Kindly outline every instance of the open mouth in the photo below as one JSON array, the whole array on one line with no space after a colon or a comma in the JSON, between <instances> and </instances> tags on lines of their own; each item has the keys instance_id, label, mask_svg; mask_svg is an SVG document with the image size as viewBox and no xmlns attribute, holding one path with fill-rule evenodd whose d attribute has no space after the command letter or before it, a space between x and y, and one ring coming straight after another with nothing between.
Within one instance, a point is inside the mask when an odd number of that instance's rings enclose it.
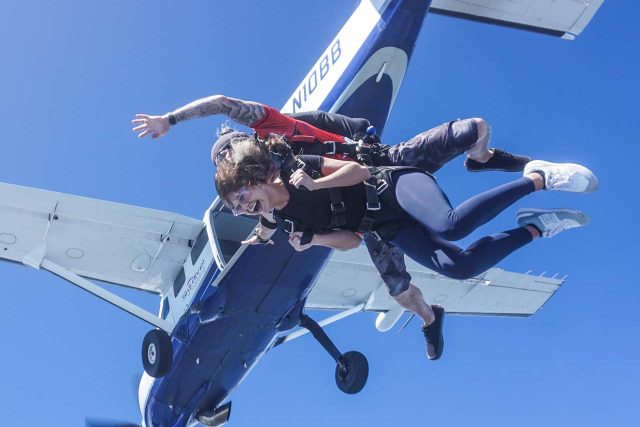
<instances>
[{"instance_id":1,"label":"open mouth","mask_svg":"<svg viewBox=\"0 0 640 427\"><path fill-rule=\"evenodd\" d=\"M252 213L260 213L262 210L262 203L261 205L260 201L256 201L251 205L249 207L249 212Z\"/></svg>"}]
</instances>

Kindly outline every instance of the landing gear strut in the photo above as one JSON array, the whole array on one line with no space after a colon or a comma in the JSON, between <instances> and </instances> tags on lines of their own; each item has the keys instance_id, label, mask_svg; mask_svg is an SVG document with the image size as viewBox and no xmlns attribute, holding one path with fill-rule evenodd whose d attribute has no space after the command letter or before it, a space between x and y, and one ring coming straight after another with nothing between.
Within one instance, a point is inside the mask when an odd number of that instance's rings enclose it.
<instances>
[{"instance_id":1,"label":"landing gear strut","mask_svg":"<svg viewBox=\"0 0 640 427\"><path fill-rule=\"evenodd\" d=\"M368 363L366 357L361 353L356 351L352 351L342 354L319 325L312 319L309 316L302 314L300 326L308 330L330 355L336 362L335 380L339 389L345 393L350 394L355 394L362 390L367 381L369 369Z\"/></svg>"}]
</instances>

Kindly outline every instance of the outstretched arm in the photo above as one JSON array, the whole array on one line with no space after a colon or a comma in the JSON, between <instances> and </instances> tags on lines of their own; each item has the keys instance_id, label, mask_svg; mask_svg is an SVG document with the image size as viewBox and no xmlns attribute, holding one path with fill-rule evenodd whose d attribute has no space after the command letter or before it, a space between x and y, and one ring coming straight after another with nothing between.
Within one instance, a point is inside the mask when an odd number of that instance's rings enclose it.
<instances>
[{"instance_id":1,"label":"outstretched arm","mask_svg":"<svg viewBox=\"0 0 640 427\"><path fill-rule=\"evenodd\" d=\"M142 138L150 134L152 138L157 138L167 134L171 126L183 121L189 120L193 118L205 117L219 114L223 114L239 124L251 126L263 119L266 114L265 108L260 103L241 100L220 95L215 95L194 101L169 113L159 116L153 116L145 114L136 114L136 118L131 123L135 125L133 132L139 132L138 137Z\"/></svg>"}]
</instances>

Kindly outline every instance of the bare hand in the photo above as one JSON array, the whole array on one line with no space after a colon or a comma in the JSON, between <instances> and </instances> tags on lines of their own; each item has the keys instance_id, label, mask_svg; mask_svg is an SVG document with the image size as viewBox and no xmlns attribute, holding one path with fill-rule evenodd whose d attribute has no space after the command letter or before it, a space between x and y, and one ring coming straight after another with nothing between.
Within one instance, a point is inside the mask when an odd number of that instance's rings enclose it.
<instances>
[{"instance_id":1,"label":"bare hand","mask_svg":"<svg viewBox=\"0 0 640 427\"><path fill-rule=\"evenodd\" d=\"M136 114L136 118L132 120L132 124L137 125L131 129L135 132L139 132L138 137L143 138L150 134L153 139L163 136L169 131L170 125L168 117L160 116L152 116L144 114Z\"/></svg>"},{"instance_id":2,"label":"bare hand","mask_svg":"<svg viewBox=\"0 0 640 427\"><path fill-rule=\"evenodd\" d=\"M300 242L303 232L294 232L289 235L289 242L294 249L299 252L301 252L313 246L312 242L303 246Z\"/></svg>"},{"instance_id":3,"label":"bare hand","mask_svg":"<svg viewBox=\"0 0 640 427\"><path fill-rule=\"evenodd\" d=\"M314 191L317 187L316 182L306 173L302 169L298 169L292 174L290 178L289 183L299 189L302 186L309 190Z\"/></svg>"},{"instance_id":4,"label":"bare hand","mask_svg":"<svg viewBox=\"0 0 640 427\"><path fill-rule=\"evenodd\" d=\"M269 239L266 243L262 242L261 241L261 240L257 235L253 234L250 238L241 242L241 244L256 245L261 244L270 245L274 244L273 240Z\"/></svg>"}]
</instances>

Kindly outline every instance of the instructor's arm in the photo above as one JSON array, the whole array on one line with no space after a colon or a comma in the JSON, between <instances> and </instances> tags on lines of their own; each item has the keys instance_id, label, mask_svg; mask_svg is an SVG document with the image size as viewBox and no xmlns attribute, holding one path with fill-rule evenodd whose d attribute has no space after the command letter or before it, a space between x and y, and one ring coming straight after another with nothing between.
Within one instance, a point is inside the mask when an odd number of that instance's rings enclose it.
<instances>
[{"instance_id":1,"label":"instructor's arm","mask_svg":"<svg viewBox=\"0 0 640 427\"><path fill-rule=\"evenodd\" d=\"M266 114L264 107L259 103L241 100L220 95L215 95L194 101L169 113L159 116L155 116L144 114L136 114L136 118L132 120L133 128L133 132L139 132L138 137L142 138L150 134L152 138L157 138L165 135L169 131L170 127L180 122L195 118L211 116L212 115L223 114L238 123L250 127L264 118Z\"/></svg>"}]
</instances>

